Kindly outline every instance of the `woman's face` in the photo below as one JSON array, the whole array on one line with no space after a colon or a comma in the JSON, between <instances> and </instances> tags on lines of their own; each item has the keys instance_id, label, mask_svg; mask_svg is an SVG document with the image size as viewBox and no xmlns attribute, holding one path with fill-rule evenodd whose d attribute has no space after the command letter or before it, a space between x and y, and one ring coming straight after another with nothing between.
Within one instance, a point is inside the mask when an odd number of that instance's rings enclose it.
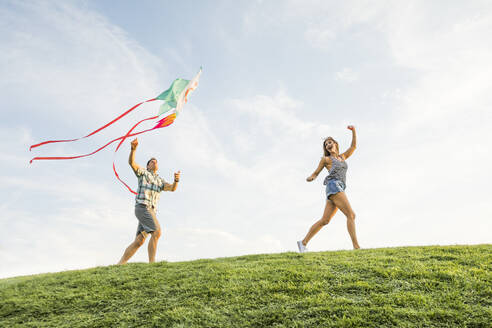
<instances>
[{"instance_id":1,"label":"woman's face","mask_svg":"<svg viewBox=\"0 0 492 328\"><path fill-rule=\"evenodd\" d=\"M325 147L327 151L332 152L336 151L336 143L331 139L327 139L325 142Z\"/></svg>"}]
</instances>

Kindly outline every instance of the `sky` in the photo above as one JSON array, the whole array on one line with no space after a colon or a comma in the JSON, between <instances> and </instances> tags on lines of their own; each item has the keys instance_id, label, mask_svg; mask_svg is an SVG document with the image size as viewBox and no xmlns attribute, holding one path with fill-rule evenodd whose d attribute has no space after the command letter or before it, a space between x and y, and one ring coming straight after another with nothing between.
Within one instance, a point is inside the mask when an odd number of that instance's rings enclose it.
<instances>
[{"instance_id":1,"label":"sky","mask_svg":"<svg viewBox=\"0 0 492 328\"><path fill-rule=\"evenodd\" d=\"M297 251L296 241L303 238L312 224L321 218L326 200L322 183L326 170L313 182L305 182L321 160L323 138L333 136L343 152L352 142L348 124L357 127L357 148L348 162L346 194L356 214L356 230L361 248L492 243L492 210L490 205L492 121L492 37L492 3L488 1L211 1L20 1L0 0L0 182L0 278L115 264L135 236L134 198L112 174L113 158L121 177L134 188L137 182L128 164L129 140L116 155L112 146L88 158L68 161L41 161L28 164L33 156L62 156L83 154L126 132L136 121L156 114L159 104L149 102L101 133L77 142L48 145L29 152L29 146L45 140L81 138L141 101L156 97L177 78L191 79L202 65L201 83L173 125L141 136L135 159L142 166L152 156L159 160L159 174L170 183L176 170L182 174L178 190L161 194L157 216L163 230L157 252L156 261L182 261L253 254ZM346 250L353 248L341 212L308 243L309 251ZM129 262L147 262L147 249L144 245Z\"/></svg>"}]
</instances>

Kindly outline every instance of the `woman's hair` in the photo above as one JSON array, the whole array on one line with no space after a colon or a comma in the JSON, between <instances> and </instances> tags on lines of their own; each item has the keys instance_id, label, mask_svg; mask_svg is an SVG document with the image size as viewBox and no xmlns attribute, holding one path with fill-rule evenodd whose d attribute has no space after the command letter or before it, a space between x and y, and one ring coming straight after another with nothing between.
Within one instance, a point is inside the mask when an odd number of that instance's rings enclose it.
<instances>
[{"instance_id":1,"label":"woman's hair","mask_svg":"<svg viewBox=\"0 0 492 328\"><path fill-rule=\"evenodd\" d=\"M325 142L328 140L330 140L334 142L336 146L337 152L339 152L339 147L338 142L331 137L328 137L323 140L323 145L324 156L329 156L331 155L329 151L326 148Z\"/></svg>"}]
</instances>

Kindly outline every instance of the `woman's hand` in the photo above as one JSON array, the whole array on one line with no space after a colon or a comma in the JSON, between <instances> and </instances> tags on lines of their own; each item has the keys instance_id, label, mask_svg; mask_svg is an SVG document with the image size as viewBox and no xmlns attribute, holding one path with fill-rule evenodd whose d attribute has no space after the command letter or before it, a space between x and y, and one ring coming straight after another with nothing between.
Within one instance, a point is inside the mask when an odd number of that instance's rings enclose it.
<instances>
[{"instance_id":1,"label":"woman's hand","mask_svg":"<svg viewBox=\"0 0 492 328\"><path fill-rule=\"evenodd\" d=\"M353 153L356 148L356 139L357 139L356 135L356 131L354 126L352 125L348 125L347 128L352 131L352 140L351 145L347 151L342 154L342 156L345 160L349 158Z\"/></svg>"},{"instance_id":2,"label":"woman's hand","mask_svg":"<svg viewBox=\"0 0 492 328\"><path fill-rule=\"evenodd\" d=\"M308 182L310 182L314 180L316 178L312 175L310 176L305 180Z\"/></svg>"}]
</instances>

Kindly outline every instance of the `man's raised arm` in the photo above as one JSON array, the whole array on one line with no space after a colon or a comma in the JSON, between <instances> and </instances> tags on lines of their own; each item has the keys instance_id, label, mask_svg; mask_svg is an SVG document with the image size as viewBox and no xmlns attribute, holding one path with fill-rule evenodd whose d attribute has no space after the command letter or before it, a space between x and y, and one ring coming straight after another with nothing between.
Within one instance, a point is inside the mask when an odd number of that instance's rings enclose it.
<instances>
[{"instance_id":1,"label":"man's raised arm","mask_svg":"<svg viewBox=\"0 0 492 328\"><path fill-rule=\"evenodd\" d=\"M136 175L138 169L140 168L139 165L137 165L134 159L135 155L135 152L138 145L138 140L136 137L131 143L131 151L129 157L129 164L132 168Z\"/></svg>"}]
</instances>

